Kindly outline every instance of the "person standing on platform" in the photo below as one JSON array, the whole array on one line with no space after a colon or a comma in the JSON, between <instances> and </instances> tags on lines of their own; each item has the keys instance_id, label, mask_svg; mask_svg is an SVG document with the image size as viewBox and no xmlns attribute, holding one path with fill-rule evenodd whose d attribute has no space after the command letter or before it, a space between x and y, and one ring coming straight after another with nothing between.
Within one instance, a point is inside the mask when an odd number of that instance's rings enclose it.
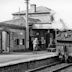
<instances>
[{"instance_id":1,"label":"person standing on platform","mask_svg":"<svg viewBox=\"0 0 72 72\"><path fill-rule=\"evenodd\" d=\"M29 35L29 50L33 51L31 50L33 50L33 46L31 37Z\"/></svg>"},{"instance_id":2,"label":"person standing on platform","mask_svg":"<svg viewBox=\"0 0 72 72\"><path fill-rule=\"evenodd\" d=\"M48 48L50 43L50 31L48 30L46 34L46 48Z\"/></svg>"},{"instance_id":3,"label":"person standing on platform","mask_svg":"<svg viewBox=\"0 0 72 72\"><path fill-rule=\"evenodd\" d=\"M64 46L64 54L65 62L67 62L68 57L68 53L67 48L68 47Z\"/></svg>"},{"instance_id":4,"label":"person standing on platform","mask_svg":"<svg viewBox=\"0 0 72 72\"><path fill-rule=\"evenodd\" d=\"M33 51L37 50L38 46L38 38L34 38L33 43Z\"/></svg>"},{"instance_id":5,"label":"person standing on platform","mask_svg":"<svg viewBox=\"0 0 72 72\"><path fill-rule=\"evenodd\" d=\"M45 41L44 37L41 37L41 48L44 49L45 49Z\"/></svg>"}]
</instances>

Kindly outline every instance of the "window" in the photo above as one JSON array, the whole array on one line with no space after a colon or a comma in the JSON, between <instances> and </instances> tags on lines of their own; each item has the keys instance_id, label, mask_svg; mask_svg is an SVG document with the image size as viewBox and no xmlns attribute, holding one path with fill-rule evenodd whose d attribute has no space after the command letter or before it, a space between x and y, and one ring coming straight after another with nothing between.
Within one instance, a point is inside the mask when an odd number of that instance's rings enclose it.
<instances>
[{"instance_id":1,"label":"window","mask_svg":"<svg viewBox=\"0 0 72 72\"><path fill-rule=\"evenodd\" d=\"M16 45L19 45L19 39L16 39L15 42Z\"/></svg>"},{"instance_id":2,"label":"window","mask_svg":"<svg viewBox=\"0 0 72 72\"><path fill-rule=\"evenodd\" d=\"M25 44L24 41L24 39L22 39L23 46Z\"/></svg>"},{"instance_id":3,"label":"window","mask_svg":"<svg viewBox=\"0 0 72 72\"><path fill-rule=\"evenodd\" d=\"M22 45L22 39L20 39L20 45Z\"/></svg>"},{"instance_id":4,"label":"window","mask_svg":"<svg viewBox=\"0 0 72 72\"><path fill-rule=\"evenodd\" d=\"M17 45L24 45L25 44L24 39L19 39L21 40L17 39L15 41L16 46Z\"/></svg>"},{"instance_id":5,"label":"window","mask_svg":"<svg viewBox=\"0 0 72 72\"><path fill-rule=\"evenodd\" d=\"M19 45L19 39L17 39L17 45Z\"/></svg>"}]
</instances>

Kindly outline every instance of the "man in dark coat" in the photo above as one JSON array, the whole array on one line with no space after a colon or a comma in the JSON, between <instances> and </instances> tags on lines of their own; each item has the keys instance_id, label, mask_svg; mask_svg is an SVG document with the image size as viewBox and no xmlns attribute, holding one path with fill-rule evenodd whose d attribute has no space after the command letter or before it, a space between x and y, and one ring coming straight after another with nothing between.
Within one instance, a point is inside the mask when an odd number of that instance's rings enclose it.
<instances>
[{"instance_id":1,"label":"man in dark coat","mask_svg":"<svg viewBox=\"0 0 72 72\"><path fill-rule=\"evenodd\" d=\"M50 41L50 34L49 29L46 35L46 48L48 48Z\"/></svg>"},{"instance_id":2,"label":"man in dark coat","mask_svg":"<svg viewBox=\"0 0 72 72\"><path fill-rule=\"evenodd\" d=\"M33 46L32 41L30 35L29 37L29 50L33 50Z\"/></svg>"}]
</instances>

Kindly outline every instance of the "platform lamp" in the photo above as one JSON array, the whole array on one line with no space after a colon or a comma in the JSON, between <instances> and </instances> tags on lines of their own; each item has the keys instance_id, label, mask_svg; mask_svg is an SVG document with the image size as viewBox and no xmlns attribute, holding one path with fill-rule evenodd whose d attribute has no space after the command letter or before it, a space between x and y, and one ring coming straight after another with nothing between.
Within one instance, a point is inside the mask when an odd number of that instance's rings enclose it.
<instances>
[{"instance_id":1,"label":"platform lamp","mask_svg":"<svg viewBox=\"0 0 72 72\"><path fill-rule=\"evenodd\" d=\"M25 41L26 47L27 50L29 47L29 30L28 17L28 8L29 0L25 0L26 6L26 41L25 39L26 43Z\"/></svg>"}]
</instances>

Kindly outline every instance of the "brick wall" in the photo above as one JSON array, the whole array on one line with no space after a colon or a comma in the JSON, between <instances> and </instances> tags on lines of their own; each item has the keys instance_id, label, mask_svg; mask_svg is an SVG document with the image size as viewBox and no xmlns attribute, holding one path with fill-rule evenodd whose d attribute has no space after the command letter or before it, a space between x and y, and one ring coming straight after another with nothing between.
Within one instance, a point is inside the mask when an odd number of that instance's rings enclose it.
<instances>
[{"instance_id":1,"label":"brick wall","mask_svg":"<svg viewBox=\"0 0 72 72\"><path fill-rule=\"evenodd\" d=\"M25 42L25 39L25 31L23 30L13 30L15 29L11 30L10 37L10 51L21 51L25 50L25 44L24 42L24 45L20 45L20 40L24 39ZM17 46L17 41L16 43L17 38L19 40L19 44Z\"/></svg>"}]
</instances>

